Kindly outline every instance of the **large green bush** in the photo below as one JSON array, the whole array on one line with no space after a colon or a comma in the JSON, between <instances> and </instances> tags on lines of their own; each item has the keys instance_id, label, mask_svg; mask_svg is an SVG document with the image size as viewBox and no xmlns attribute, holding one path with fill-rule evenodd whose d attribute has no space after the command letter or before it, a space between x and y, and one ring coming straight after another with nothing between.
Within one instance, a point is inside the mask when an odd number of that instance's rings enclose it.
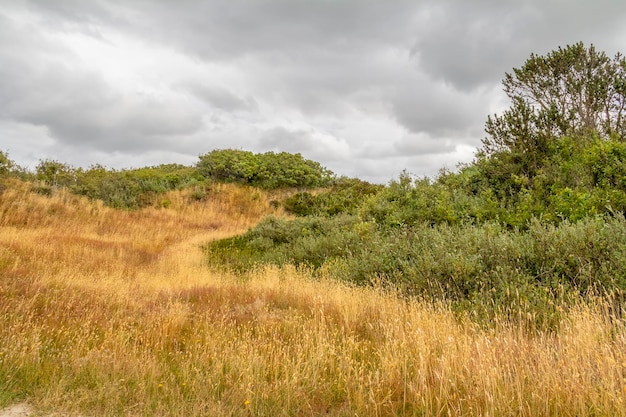
<instances>
[{"instance_id":1,"label":"large green bush","mask_svg":"<svg viewBox=\"0 0 626 417\"><path fill-rule=\"evenodd\" d=\"M326 189L316 193L305 191L297 193L287 198L283 202L283 207L290 213L300 216L333 216L341 214L356 214L359 208L363 203L366 198L376 194L384 188L380 185L373 184L357 179L351 179L342 177L334 181L332 185Z\"/></svg>"},{"instance_id":2,"label":"large green bush","mask_svg":"<svg viewBox=\"0 0 626 417\"><path fill-rule=\"evenodd\" d=\"M295 187L317 187L327 185L333 177L333 173L314 161L304 159L301 154L293 154L285 152L276 153L272 152L257 154L247 151L228 149L224 150L216 150L200 156L197 165L199 172L207 178L219 181L243 183L266 189L290 188Z\"/></svg>"}]
</instances>

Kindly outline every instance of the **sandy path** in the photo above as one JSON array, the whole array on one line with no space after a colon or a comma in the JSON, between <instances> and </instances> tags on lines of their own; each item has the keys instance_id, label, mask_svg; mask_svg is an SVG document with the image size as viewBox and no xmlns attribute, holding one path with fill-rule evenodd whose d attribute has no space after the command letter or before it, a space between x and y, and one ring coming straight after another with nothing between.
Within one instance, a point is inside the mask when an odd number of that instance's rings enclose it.
<instances>
[{"instance_id":1,"label":"sandy path","mask_svg":"<svg viewBox=\"0 0 626 417\"><path fill-rule=\"evenodd\" d=\"M26 417L31 415L32 411L31 407L26 404L17 404L4 409L0 410L0 417Z\"/></svg>"}]
</instances>

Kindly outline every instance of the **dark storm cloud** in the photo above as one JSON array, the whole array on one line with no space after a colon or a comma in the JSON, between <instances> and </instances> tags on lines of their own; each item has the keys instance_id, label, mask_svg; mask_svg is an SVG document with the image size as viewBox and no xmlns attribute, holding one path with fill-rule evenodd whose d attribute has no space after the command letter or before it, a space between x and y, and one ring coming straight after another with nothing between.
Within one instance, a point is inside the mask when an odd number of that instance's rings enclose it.
<instances>
[{"instance_id":1,"label":"dark storm cloud","mask_svg":"<svg viewBox=\"0 0 626 417\"><path fill-rule=\"evenodd\" d=\"M426 2L415 30L416 39L412 51L420 67L433 78L443 80L450 83L460 90L469 90L502 79L505 71L521 66L530 53L544 54L558 47L578 42L595 43L599 49L614 49L616 45L613 40L625 23L626 9L622 2L610 0L589 1L583 0L564 1L558 0L512 1L479 0L470 2L461 0L443 0L436 2Z\"/></svg>"},{"instance_id":2,"label":"dark storm cloud","mask_svg":"<svg viewBox=\"0 0 626 417\"><path fill-rule=\"evenodd\" d=\"M624 45L626 7L614 0L525 0L519 1L467 0L257 0L173 1L159 0L15 0L0 12L0 123L38 125L67 150L89 148L102 153L149 149L196 154L221 146L255 150L298 152L332 166L333 170L385 181L404 168L418 172L436 172L438 164L452 164L453 158L468 158L468 149L479 145L486 116L505 107L499 85L505 72L522 65L531 52L542 54L580 40L612 54ZM118 78L83 60L65 41L75 35L122 49L132 42L134 49L154 52L154 62L136 76L143 87L118 86Z\"/></svg>"}]
</instances>

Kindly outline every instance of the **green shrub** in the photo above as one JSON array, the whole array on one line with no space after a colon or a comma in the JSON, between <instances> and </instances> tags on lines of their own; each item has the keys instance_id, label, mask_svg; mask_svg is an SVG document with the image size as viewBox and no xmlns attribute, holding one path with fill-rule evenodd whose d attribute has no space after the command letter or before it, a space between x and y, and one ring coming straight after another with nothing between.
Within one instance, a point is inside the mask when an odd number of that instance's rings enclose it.
<instances>
[{"instance_id":1,"label":"green shrub","mask_svg":"<svg viewBox=\"0 0 626 417\"><path fill-rule=\"evenodd\" d=\"M77 179L77 170L70 166L70 165L53 160L41 160L36 168L36 178L44 183L48 186L55 187L69 187L75 184Z\"/></svg>"},{"instance_id":2,"label":"green shrub","mask_svg":"<svg viewBox=\"0 0 626 417\"><path fill-rule=\"evenodd\" d=\"M301 154L292 154L284 152L277 153L271 152L257 154L247 151L228 149L224 150L216 150L200 156L197 165L198 171L207 178L218 181L242 183L266 189L317 187L327 185L333 177L333 173L314 161L304 159Z\"/></svg>"},{"instance_id":3,"label":"green shrub","mask_svg":"<svg viewBox=\"0 0 626 417\"><path fill-rule=\"evenodd\" d=\"M0 151L0 177L7 176L10 174L13 169L15 165L14 161L12 161L9 157L8 153L6 153L2 151Z\"/></svg>"},{"instance_id":4,"label":"green shrub","mask_svg":"<svg viewBox=\"0 0 626 417\"><path fill-rule=\"evenodd\" d=\"M527 321L529 325L555 326L564 304L591 294L606 296L626 291L626 222L623 217L608 219L588 219L575 223L565 222L557 226L533 220L526 230L513 230L499 223L432 225L428 223L384 229L372 223L363 222L353 216L299 218L293 221L269 218L244 235L207 245L207 254L213 265L226 265L238 271L243 271L264 263L304 265L308 268L322 268L337 279L361 285L381 284L393 287L404 294L449 302L459 312L472 315L486 321L498 315Z\"/></svg>"},{"instance_id":5,"label":"green shrub","mask_svg":"<svg viewBox=\"0 0 626 417\"><path fill-rule=\"evenodd\" d=\"M355 216L337 216L331 219L319 217L310 217L298 219L291 221L273 217L269 217L260 222L255 228L242 235L210 243L205 248L209 261L213 266L230 268L239 271L244 271L260 264L269 263L279 265L289 264L302 265L318 268L331 259L343 256L358 244L359 234L352 229L358 221Z\"/></svg>"},{"instance_id":6,"label":"green shrub","mask_svg":"<svg viewBox=\"0 0 626 417\"><path fill-rule=\"evenodd\" d=\"M116 171L118 170L109 170L100 165L95 165L86 170L77 170L75 183L70 187L71 191L77 194L86 196L93 199L100 199L108 206L121 209L136 209L152 205L162 205L158 196L171 190L193 187L203 187L204 178L200 175L196 169L176 164L167 164L153 167Z\"/></svg>"},{"instance_id":7,"label":"green shrub","mask_svg":"<svg viewBox=\"0 0 626 417\"><path fill-rule=\"evenodd\" d=\"M359 208L367 198L380 192L384 186L372 184L358 179L339 178L331 186L321 192L314 194L307 192L300 192L293 195L283 201L283 206L287 212L300 216L334 216L340 214L356 214Z\"/></svg>"}]
</instances>

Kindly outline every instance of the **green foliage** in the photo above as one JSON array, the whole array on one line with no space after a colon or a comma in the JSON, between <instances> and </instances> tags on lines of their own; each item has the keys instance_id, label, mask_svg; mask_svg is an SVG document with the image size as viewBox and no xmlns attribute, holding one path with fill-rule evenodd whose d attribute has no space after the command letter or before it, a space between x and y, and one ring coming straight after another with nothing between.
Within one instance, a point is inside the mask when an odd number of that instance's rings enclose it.
<instances>
[{"instance_id":1,"label":"green foliage","mask_svg":"<svg viewBox=\"0 0 626 417\"><path fill-rule=\"evenodd\" d=\"M283 207L290 213L300 216L333 216L341 214L356 214L359 207L363 202L368 197L376 194L384 188L382 186L373 184L357 179L339 178L328 188L320 192L315 194L308 192L299 192L287 198L283 201Z\"/></svg>"},{"instance_id":2,"label":"green foliage","mask_svg":"<svg viewBox=\"0 0 626 417\"><path fill-rule=\"evenodd\" d=\"M36 178L45 184L50 187L69 187L75 184L76 182L77 171L69 165L55 160L46 159L40 161L36 168Z\"/></svg>"},{"instance_id":3,"label":"green foliage","mask_svg":"<svg viewBox=\"0 0 626 417\"><path fill-rule=\"evenodd\" d=\"M87 169L77 168L55 160L41 160L37 166L33 178L42 183L31 188L42 195L51 195L56 188L63 187L77 194L101 200L108 206L123 209L136 209L156 204L163 208L169 205L157 199L159 195L172 190L193 187L190 200L201 201L207 197L207 180L242 183L267 189L320 187L330 185L333 179L333 173L316 162L304 159L300 154L276 153L253 154L252 152L232 150L216 150L200 157L197 167L189 167L177 164L167 164L151 167L121 170L110 169L98 164L92 166ZM12 175L27 180L29 176L9 159L6 153L0 151L0 178Z\"/></svg>"},{"instance_id":4,"label":"green foliage","mask_svg":"<svg viewBox=\"0 0 626 417\"><path fill-rule=\"evenodd\" d=\"M360 236L353 228L358 221L356 217L342 215L331 218L315 217L307 217L290 221L283 219L272 217L267 218L254 228L242 235L210 243L205 248L208 258L213 266L229 268L240 272L252 268L257 265L269 263L279 265L288 264L301 265L318 268L329 260L343 256L350 251L350 248L356 246Z\"/></svg>"},{"instance_id":5,"label":"green foliage","mask_svg":"<svg viewBox=\"0 0 626 417\"><path fill-rule=\"evenodd\" d=\"M542 163L537 166L534 175L525 175L516 164L514 156L509 152L503 152L489 156L479 155L474 164L461 170L460 174L448 176L445 182L452 180L457 187L464 188L466 193L478 194L491 192L500 209L497 219L515 227L526 227L533 216L554 224L564 220L575 221L588 217L626 211L626 164L626 145L614 139L601 139L596 136L570 137L567 136L553 139L542 157ZM460 181L454 177L472 177L471 183Z\"/></svg>"},{"instance_id":6,"label":"green foliage","mask_svg":"<svg viewBox=\"0 0 626 417\"><path fill-rule=\"evenodd\" d=\"M611 60L602 52L596 51L593 45L587 48L580 42L542 56L532 55L521 68L514 68L512 74L507 73L503 82L504 90L512 102L512 106L500 116L489 117L486 124L486 131L489 137L484 140L484 152L488 155L508 151L519 157L523 173L533 175L552 138L570 135L587 135L594 132L605 138L613 136L622 141L626 139L626 120L624 116L624 103L626 99L626 60L619 54Z\"/></svg>"},{"instance_id":7,"label":"green foliage","mask_svg":"<svg viewBox=\"0 0 626 417\"><path fill-rule=\"evenodd\" d=\"M497 219L501 211L495 198L489 188L481 189L477 188L472 192L475 173L469 170L459 174L443 173L435 182L427 178L413 179L404 172L398 179L391 182L388 187L367 199L359 209L359 214L362 220L375 223L384 228L416 225L426 223L433 225L442 224L471 223Z\"/></svg>"},{"instance_id":8,"label":"green foliage","mask_svg":"<svg viewBox=\"0 0 626 417\"><path fill-rule=\"evenodd\" d=\"M585 165L589 168L590 178L593 185L599 187L616 189L626 191L626 143L613 140L604 141L600 140L595 140L593 146L587 147L584 151L583 160Z\"/></svg>"},{"instance_id":9,"label":"green foliage","mask_svg":"<svg viewBox=\"0 0 626 417\"><path fill-rule=\"evenodd\" d=\"M125 209L136 209L154 204L157 196L171 190L186 188L203 183L205 179L198 173L196 169L176 164L167 164L153 167L119 171L109 170L100 165L95 165L86 170L78 170L75 184L70 188L73 192L94 199L99 199L111 207ZM160 207L165 206L160 202Z\"/></svg>"},{"instance_id":10,"label":"green foliage","mask_svg":"<svg viewBox=\"0 0 626 417\"><path fill-rule=\"evenodd\" d=\"M306 217L291 221L271 217L241 236L212 243L206 246L208 259L216 266L227 266L238 271L244 271L263 263L304 265L309 268L322 268L338 279L362 285L376 283L391 286L410 296L417 296L435 300L447 300L457 311L469 313L482 320L504 315L514 319L522 317L532 325L553 326L558 323L559 312L568 301L592 294L619 294L626 290L626 222L622 216L611 219L586 219L575 224L566 222L556 227L533 220L526 231L511 230L491 221L480 225L417 224L411 227L381 228L352 216L331 217Z\"/></svg>"},{"instance_id":11,"label":"green foliage","mask_svg":"<svg viewBox=\"0 0 626 417\"><path fill-rule=\"evenodd\" d=\"M197 167L201 174L208 178L218 181L250 183L259 169L258 164L258 158L252 152L240 150L215 150L207 154L201 155Z\"/></svg>"},{"instance_id":12,"label":"green foliage","mask_svg":"<svg viewBox=\"0 0 626 417\"><path fill-rule=\"evenodd\" d=\"M15 165L15 164L9 157L8 153L6 153L2 151L0 151L0 177L8 176L13 169Z\"/></svg>"},{"instance_id":13,"label":"green foliage","mask_svg":"<svg viewBox=\"0 0 626 417\"><path fill-rule=\"evenodd\" d=\"M227 149L228 150L215 150L207 154L200 156L197 166L199 172L207 178L218 181L242 183L266 189L271 189L299 187L316 187L323 186L329 183L333 176L332 172L322 167L319 163L304 159L301 154L292 154L284 152L277 153L271 152L257 154L247 151Z\"/></svg>"},{"instance_id":14,"label":"green foliage","mask_svg":"<svg viewBox=\"0 0 626 417\"><path fill-rule=\"evenodd\" d=\"M460 175L464 177L471 168L473 183L464 185L465 191L473 194L491 192L497 204L496 219L514 227L526 228L534 216L545 222L556 224L564 220L575 221L601 214L625 212L626 208L626 171L624 163L626 159L626 120L624 113L626 98L626 60L618 53L612 60L592 46L587 48L581 42L542 56L532 55L521 68L516 68L503 79L504 90L512 102L512 107L499 116L489 117L486 124L487 137L483 142L483 148L472 165L463 169Z\"/></svg>"},{"instance_id":15,"label":"green foliage","mask_svg":"<svg viewBox=\"0 0 626 417\"><path fill-rule=\"evenodd\" d=\"M8 152L4 152L0 150L0 196L4 192L7 187L8 179L13 178L26 179L26 171L9 158Z\"/></svg>"}]
</instances>

